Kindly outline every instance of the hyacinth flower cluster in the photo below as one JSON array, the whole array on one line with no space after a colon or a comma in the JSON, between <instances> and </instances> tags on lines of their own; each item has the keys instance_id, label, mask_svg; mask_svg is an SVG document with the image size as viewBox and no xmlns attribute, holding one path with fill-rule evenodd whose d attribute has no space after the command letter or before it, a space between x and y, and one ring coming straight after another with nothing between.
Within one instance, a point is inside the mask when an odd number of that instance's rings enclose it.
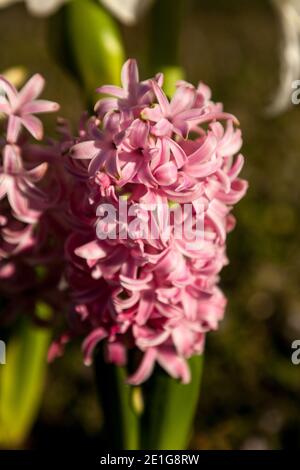
<instances>
[{"instance_id":1,"label":"hyacinth flower cluster","mask_svg":"<svg viewBox=\"0 0 300 470\"><path fill-rule=\"evenodd\" d=\"M122 68L122 87L106 85L97 89L102 96L95 106L95 114L82 122L77 138L64 143L63 153L70 176L70 199L69 216L72 229L65 248L67 266L66 277L71 293L73 306L70 315L70 329L50 351L51 358L61 352L62 345L74 334L84 335L83 350L86 365L91 363L95 347L101 342L106 361L119 365L136 364L136 369L129 372L128 382L134 385L140 384L150 376L157 363L169 374L187 384L191 380L188 360L191 356L202 354L206 333L217 328L224 315L226 298L218 286L220 271L226 263L226 235L233 228L235 221L230 209L244 196L248 183L238 177L244 161L239 151L243 142L236 117L223 111L221 104L212 102L210 89L202 83L196 87L184 81L177 82L175 94L170 101L163 91L163 77L160 73L150 80L140 81L136 61L128 60ZM189 231L177 236L177 228L188 219ZM125 206L126 218L120 215Z\"/></svg>"},{"instance_id":2,"label":"hyacinth flower cluster","mask_svg":"<svg viewBox=\"0 0 300 470\"><path fill-rule=\"evenodd\" d=\"M56 272L57 254L63 242L57 243L52 240L64 231L56 221L63 199L62 195L63 167L59 163L59 154L52 142L47 145L34 142L43 140L43 125L37 114L57 111L59 107L57 103L38 98L44 87L45 82L41 75L35 74L24 86L19 93L5 77L0 77L0 125L3 132L0 141L1 160L0 175L0 274L2 298L6 299L6 306L1 321L5 322L22 307L25 311L34 315L34 308L24 308L24 303L34 304L35 300L32 289L39 289L38 296L48 295L48 303L55 303L56 298L50 288L56 288L58 277ZM43 266L44 276L38 269ZM44 269L47 264L49 269ZM60 229L55 228L59 225Z\"/></svg>"}]
</instances>

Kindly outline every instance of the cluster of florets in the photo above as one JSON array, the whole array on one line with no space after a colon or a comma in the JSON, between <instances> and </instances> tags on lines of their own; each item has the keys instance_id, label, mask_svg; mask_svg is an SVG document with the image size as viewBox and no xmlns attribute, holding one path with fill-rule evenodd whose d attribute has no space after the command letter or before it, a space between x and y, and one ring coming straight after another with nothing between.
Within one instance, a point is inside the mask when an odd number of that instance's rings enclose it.
<instances>
[{"instance_id":1,"label":"cluster of florets","mask_svg":"<svg viewBox=\"0 0 300 470\"><path fill-rule=\"evenodd\" d=\"M237 177L243 165L243 157L238 153L242 143L241 134L234 116L223 112L222 105L212 102L209 88L200 82L197 88L184 81L178 82L174 96L169 101L162 89L163 77L160 73L151 80L140 82L136 62L128 59L122 70L122 88L108 85L100 87L98 91L105 96L95 105L95 115L86 120L68 153L67 165L73 180L69 215L72 221L72 233L66 244L67 278L71 291L74 308L71 315L73 331L86 335L83 345L86 364L90 364L95 346L101 341L107 361L120 365L127 364L129 350L135 351L140 362L136 372L127 379L133 384L139 384L149 377L156 362L172 376L186 383L191 379L187 359L193 355L202 353L206 333L217 328L225 309L226 299L218 287L219 272L227 262L225 250L226 235L234 227L234 218L230 213L232 206L244 196L248 183ZM53 355L60 351L57 344L52 350ZM177 230L186 224L189 230ZM62 338L62 343L68 340L67 335Z\"/></svg>"}]
</instances>

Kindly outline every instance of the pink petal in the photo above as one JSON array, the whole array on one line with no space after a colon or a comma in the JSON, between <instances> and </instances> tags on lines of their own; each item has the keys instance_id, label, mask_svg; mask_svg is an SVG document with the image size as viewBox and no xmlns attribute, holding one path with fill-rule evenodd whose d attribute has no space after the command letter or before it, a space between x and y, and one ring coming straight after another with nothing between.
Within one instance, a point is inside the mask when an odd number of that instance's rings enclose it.
<instances>
[{"instance_id":1,"label":"pink petal","mask_svg":"<svg viewBox=\"0 0 300 470\"><path fill-rule=\"evenodd\" d=\"M192 108L193 105L195 101L196 95L195 89L189 85L185 86L184 85L178 87L171 101L170 106L171 111L172 115L174 115L182 112L188 109Z\"/></svg>"},{"instance_id":2,"label":"pink petal","mask_svg":"<svg viewBox=\"0 0 300 470\"><path fill-rule=\"evenodd\" d=\"M115 86L111 85L104 85L98 88L97 87L97 92L103 94L107 94L115 97L120 99L125 98L125 94L123 89L120 87Z\"/></svg>"},{"instance_id":3,"label":"pink petal","mask_svg":"<svg viewBox=\"0 0 300 470\"><path fill-rule=\"evenodd\" d=\"M138 84L139 80L139 75L138 68L136 60L132 59L128 59L125 63L122 68L121 75L121 80L123 87L126 91L130 91L131 88Z\"/></svg>"},{"instance_id":4,"label":"pink petal","mask_svg":"<svg viewBox=\"0 0 300 470\"><path fill-rule=\"evenodd\" d=\"M106 257L107 255L107 250L103 249L97 241L92 241L75 249L74 252L76 255L87 260L91 259L92 260L100 259Z\"/></svg>"},{"instance_id":5,"label":"pink petal","mask_svg":"<svg viewBox=\"0 0 300 470\"><path fill-rule=\"evenodd\" d=\"M71 157L75 159L93 159L99 152L99 148L96 147L96 145L95 141L90 140L92 141L85 141L77 144L72 147L70 154Z\"/></svg>"},{"instance_id":6,"label":"pink petal","mask_svg":"<svg viewBox=\"0 0 300 470\"><path fill-rule=\"evenodd\" d=\"M84 364L87 366L91 365L93 353L95 348L100 341L104 339L107 335L106 331L102 328L98 328L94 330L86 337L86 338L83 343L82 348L84 356Z\"/></svg>"},{"instance_id":7,"label":"pink petal","mask_svg":"<svg viewBox=\"0 0 300 470\"><path fill-rule=\"evenodd\" d=\"M177 169L174 163L170 162L168 162L158 167L155 171L153 175L159 184L164 185L169 185L173 183L177 180Z\"/></svg>"},{"instance_id":8,"label":"pink petal","mask_svg":"<svg viewBox=\"0 0 300 470\"><path fill-rule=\"evenodd\" d=\"M162 344L169 338L170 334L170 332L166 330L159 331L155 331L144 329L146 330L146 334L142 335L143 329L143 327L134 327L134 330L136 338L136 343L142 350L158 346Z\"/></svg>"},{"instance_id":9,"label":"pink petal","mask_svg":"<svg viewBox=\"0 0 300 470\"><path fill-rule=\"evenodd\" d=\"M43 127L42 123L39 119L34 116L30 115L26 115L28 116L22 117L21 121L23 125L28 131L35 139L40 140L43 138Z\"/></svg>"},{"instance_id":10,"label":"pink petal","mask_svg":"<svg viewBox=\"0 0 300 470\"><path fill-rule=\"evenodd\" d=\"M23 167L19 149L17 146L10 145L6 145L4 148L3 168L6 174L17 174L22 171Z\"/></svg>"},{"instance_id":11,"label":"pink petal","mask_svg":"<svg viewBox=\"0 0 300 470\"><path fill-rule=\"evenodd\" d=\"M201 108L199 109L193 109L185 111L179 114L177 117L184 121L188 121L192 123L200 124L215 120L226 120L230 119L231 120L239 126L239 122L235 116L231 114L223 112L210 112L206 114L203 114L203 110Z\"/></svg>"},{"instance_id":12,"label":"pink petal","mask_svg":"<svg viewBox=\"0 0 300 470\"><path fill-rule=\"evenodd\" d=\"M162 112L165 117L170 117L170 104L166 96L156 81L152 80L151 79L151 84L156 97L159 104Z\"/></svg>"},{"instance_id":13,"label":"pink petal","mask_svg":"<svg viewBox=\"0 0 300 470\"><path fill-rule=\"evenodd\" d=\"M194 333L191 329L179 326L179 327L173 329L172 333L172 337L177 353L181 356L188 357L190 356L193 349L195 340L194 337Z\"/></svg>"},{"instance_id":14,"label":"pink petal","mask_svg":"<svg viewBox=\"0 0 300 470\"><path fill-rule=\"evenodd\" d=\"M7 137L7 141L11 143L16 143L17 140L21 129L21 120L18 116L10 115L8 120Z\"/></svg>"},{"instance_id":15,"label":"pink petal","mask_svg":"<svg viewBox=\"0 0 300 470\"><path fill-rule=\"evenodd\" d=\"M22 116L29 114L44 113L57 111L59 109L59 105L56 103L51 101L45 100L36 100L26 103L22 108Z\"/></svg>"},{"instance_id":16,"label":"pink petal","mask_svg":"<svg viewBox=\"0 0 300 470\"><path fill-rule=\"evenodd\" d=\"M9 186L8 179L5 175L0 175L0 200L1 200L6 196L7 192ZM0 223L0 227L2 224L2 223ZM2 222L2 220L0 221Z\"/></svg>"},{"instance_id":17,"label":"pink petal","mask_svg":"<svg viewBox=\"0 0 300 470\"><path fill-rule=\"evenodd\" d=\"M108 342L106 346L106 361L117 365L118 366L125 366L127 361L126 353L126 349L124 345L117 341L115 341L111 343Z\"/></svg>"},{"instance_id":18,"label":"pink petal","mask_svg":"<svg viewBox=\"0 0 300 470\"><path fill-rule=\"evenodd\" d=\"M104 165L106 170L109 175L113 177L118 178L121 176L121 171L119 163L118 155L116 150L112 150L105 153ZM89 167L89 173L91 173L91 169Z\"/></svg>"},{"instance_id":19,"label":"pink petal","mask_svg":"<svg viewBox=\"0 0 300 470\"><path fill-rule=\"evenodd\" d=\"M146 291L142 296L140 300L137 314L135 318L135 322L136 321L138 325L144 325L147 321L149 318L153 309L154 303L154 297L152 293L148 291Z\"/></svg>"},{"instance_id":20,"label":"pink petal","mask_svg":"<svg viewBox=\"0 0 300 470\"><path fill-rule=\"evenodd\" d=\"M30 211L28 207L28 203L27 199L20 191L16 184L11 183L8 189L8 193L7 194L9 202L14 212L19 216L26 216L30 214Z\"/></svg>"},{"instance_id":21,"label":"pink petal","mask_svg":"<svg viewBox=\"0 0 300 470\"><path fill-rule=\"evenodd\" d=\"M160 106L156 104L155 106L146 108L141 112L142 119L149 120L155 122L161 121L160 120L164 117L161 110Z\"/></svg>"},{"instance_id":22,"label":"pink petal","mask_svg":"<svg viewBox=\"0 0 300 470\"><path fill-rule=\"evenodd\" d=\"M31 77L31 79L27 82L19 93L18 96L17 104L18 108L22 108L25 104L33 100L39 96L43 89L45 84L45 81L43 77L39 74L35 74L35 75Z\"/></svg>"},{"instance_id":23,"label":"pink petal","mask_svg":"<svg viewBox=\"0 0 300 470\"><path fill-rule=\"evenodd\" d=\"M58 357L62 356L64 352L65 345L70 341L70 335L66 333L63 333L60 338L52 343L49 348L47 358L48 362L52 362Z\"/></svg>"},{"instance_id":24,"label":"pink petal","mask_svg":"<svg viewBox=\"0 0 300 470\"><path fill-rule=\"evenodd\" d=\"M190 370L186 361L182 358L177 356L175 352L166 348L166 349L161 348L158 352L157 357L157 361L163 369L165 369L167 373L176 379L181 379L182 383L186 384L190 382L191 379Z\"/></svg>"},{"instance_id":25,"label":"pink petal","mask_svg":"<svg viewBox=\"0 0 300 470\"><path fill-rule=\"evenodd\" d=\"M188 164L198 163L202 161L203 160L208 160L216 150L217 148L217 139L211 134L209 134L201 144L198 149L188 156Z\"/></svg>"},{"instance_id":26,"label":"pink petal","mask_svg":"<svg viewBox=\"0 0 300 470\"><path fill-rule=\"evenodd\" d=\"M236 158L235 162L231 168L228 172L228 176L229 176L231 180L233 180L238 176L240 172L243 167L244 163L244 158L242 154L239 154Z\"/></svg>"},{"instance_id":27,"label":"pink petal","mask_svg":"<svg viewBox=\"0 0 300 470\"><path fill-rule=\"evenodd\" d=\"M26 172L26 177L32 182L37 182L41 180L47 171L48 167L49 166L47 162L43 162L45 163L42 163L36 167Z\"/></svg>"},{"instance_id":28,"label":"pink petal","mask_svg":"<svg viewBox=\"0 0 300 470\"><path fill-rule=\"evenodd\" d=\"M94 156L92 158L91 162L89 163L88 170L89 175L93 176L93 175L97 174L98 171L102 171L102 170L105 165L105 163L110 156L110 155L112 151L115 157L116 152L115 150L109 151L102 150L98 151L98 153ZM110 180L109 176L107 175L108 180L106 180L106 184L108 184Z\"/></svg>"},{"instance_id":29,"label":"pink petal","mask_svg":"<svg viewBox=\"0 0 300 470\"><path fill-rule=\"evenodd\" d=\"M187 161L187 157L182 147L177 143L173 140L169 138L166 138L168 141L170 149L176 162L177 168L181 168Z\"/></svg>"},{"instance_id":30,"label":"pink petal","mask_svg":"<svg viewBox=\"0 0 300 470\"><path fill-rule=\"evenodd\" d=\"M0 95L0 113L9 114L10 114L11 108L8 102L4 97Z\"/></svg>"},{"instance_id":31,"label":"pink petal","mask_svg":"<svg viewBox=\"0 0 300 470\"><path fill-rule=\"evenodd\" d=\"M173 128L173 126L170 121L164 118L162 119L160 119L151 129L151 133L156 136L166 136L170 134Z\"/></svg>"},{"instance_id":32,"label":"pink petal","mask_svg":"<svg viewBox=\"0 0 300 470\"><path fill-rule=\"evenodd\" d=\"M188 163L189 164L185 165L185 169L186 173L197 178L203 178L208 176L216 172L220 167L222 163L222 159L215 159L213 160L205 163L195 164L197 163L192 164Z\"/></svg>"},{"instance_id":33,"label":"pink petal","mask_svg":"<svg viewBox=\"0 0 300 470\"><path fill-rule=\"evenodd\" d=\"M118 276L120 277L121 285L127 289L133 291L138 291L143 290L148 288L147 284L151 281L153 277L152 273L148 273L145 277L144 279L133 279L123 275Z\"/></svg>"},{"instance_id":34,"label":"pink petal","mask_svg":"<svg viewBox=\"0 0 300 470\"><path fill-rule=\"evenodd\" d=\"M224 214L220 210L220 205L221 203L215 199L210 203L208 210L207 211L207 215L213 224L219 236L222 243L225 241L226 237L226 228Z\"/></svg>"},{"instance_id":35,"label":"pink petal","mask_svg":"<svg viewBox=\"0 0 300 470\"><path fill-rule=\"evenodd\" d=\"M4 91L7 96L11 106L13 108L15 107L17 100L18 93L15 87L7 80L2 76L0 76L0 86Z\"/></svg>"},{"instance_id":36,"label":"pink petal","mask_svg":"<svg viewBox=\"0 0 300 470\"><path fill-rule=\"evenodd\" d=\"M146 123L139 119L136 119L132 124L129 130L130 132L130 142L131 146L135 149L142 148L144 147L149 133L149 123Z\"/></svg>"},{"instance_id":37,"label":"pink petal","mask_svg":"<svg viewBox=\"0 0 300 470\"><path fill-rule=\"evenodd\" d=\"M142 162L137 163L136 161L132 161L127 163L122 167L120 174L121 172L121 176L118 182L118 186L122 186L132 179L136 174L142 164Z\"/></svg>"},{"instance_id":38,"label":"pink petal","mask_svg":"<svg viewBox=\"0 0 300 470\"><path fill-rule=\"evenodd\" d=\"M118 103L117 99L113 98L101 98L96 104L94 108L95 111L99 117L103 117L106 113L112 110L116 110L118 107Z\"/></svg>"},{"instance_id":39,"label":"pink petal","mask_svg":"<svg viewBox=\"0 0 300 470\"><path fill-rule=\"evenodd\" d=\"M136 372L129 377L128 376L127 382L132 385L139 385L150 377L154 368L156 357L156 350L153 348L151 348L146 351L140 364Z\"/></svg>"}]
</instances>

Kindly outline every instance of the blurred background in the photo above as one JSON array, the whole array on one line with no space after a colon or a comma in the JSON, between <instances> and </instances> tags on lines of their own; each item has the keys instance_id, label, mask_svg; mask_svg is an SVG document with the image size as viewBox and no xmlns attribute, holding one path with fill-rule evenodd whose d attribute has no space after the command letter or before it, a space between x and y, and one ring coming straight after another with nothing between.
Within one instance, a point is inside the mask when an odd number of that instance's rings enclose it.
<instances>
[{"instance_id":1,"label":"blurred background","mask_svg":"<svg viewBox=\"0 0 300 470\"><path fill-rule=\"evenodd\" d=\"M291 342L300 338L300 106L295 106L278 117L266 117L265 109L276 92L279 78L279 56L280 24L270 2L266 0L187 0L182 32L180 36L181 62L186 71L187 79L195 84L201 79L212 88L214 101L223 101L226 110L238 116L243 131L246 162L242 175L250 181L249 195L234 210L239 223L228 239L229 266L223 271L221 284L229 300L226 317L218 331L208 335L200 403L190 447L198 449L300 449L300 368L291 363ZM71 345L64 356L49 367L41 412L27 443L27 448L41 448L71 445L99 447L101 443L101 413L97 402L92 370L83 366L79 345ZM76 124L77 115L85 106L78 84L56 64L49 50L47 20L30 17L22 3L0 11L0 71L15 66L25 65L30 73L41 72L47 79L46 97L62 103L61 114ZM147 16L134 27L121 27L128 55L139 60L143 78L147 77L143 59L147 53L147 36L148 20Z\"/></svg>"}]
</instances>

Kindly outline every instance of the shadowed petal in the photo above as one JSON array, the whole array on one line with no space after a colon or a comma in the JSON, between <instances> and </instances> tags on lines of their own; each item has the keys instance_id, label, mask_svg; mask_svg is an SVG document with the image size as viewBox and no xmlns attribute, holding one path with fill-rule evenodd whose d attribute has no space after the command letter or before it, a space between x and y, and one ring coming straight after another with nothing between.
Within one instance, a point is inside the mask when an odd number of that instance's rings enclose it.
<instances>
[{"instance_id":1,"label":"shadowed petal","mask_svg":"<svg viewBox=\"0 0 300 470\"><path fill-rule=\"evenodd\" d=\"M17 140L21 129L21 125L22 121L21 120L18 116L10 115L8 120L7 135L7 141L11 143L15 143Z\"/></svg>"},{"instance_id":2,"label":"shadowed petal","mask_svg":"<svg viewBox=\"0 0 300 470\"><path fill-rule=\"evenodd\" d=\"M84 341L82 347L83 352L84 356L84 364L87 366L91 365L92 361L92 356L95 348L99 342L107 336L107 335L106 331L102 328L97 328L88 335Z\"/></svg>"},{"instance_id":3,"label":"shadowed petal","mask_svg":"<svg viewBox=\"0 0 300 470\"><path fill-rule=\"evenodd\" d=\"M47 171L48 167L48 163L44 162L45 163L42 163L36 167L26 172L26 178L27 178L32 182L37 182L41 180Z\"/></svg>"},{"instance_id":4,"label":"shadowed petal","mask_svg":"<svg viewBox=\"0 0 300 470\"><path fill-rule=\"evenodd\" d=\"M153 348L151 348L146 351L140 364L136 372L129 377L128 376L127 382L132 385L138 385L140 384L149 378L152 373L155 364L156 356L156 350Z\"/></svg>"}]
</instances>

